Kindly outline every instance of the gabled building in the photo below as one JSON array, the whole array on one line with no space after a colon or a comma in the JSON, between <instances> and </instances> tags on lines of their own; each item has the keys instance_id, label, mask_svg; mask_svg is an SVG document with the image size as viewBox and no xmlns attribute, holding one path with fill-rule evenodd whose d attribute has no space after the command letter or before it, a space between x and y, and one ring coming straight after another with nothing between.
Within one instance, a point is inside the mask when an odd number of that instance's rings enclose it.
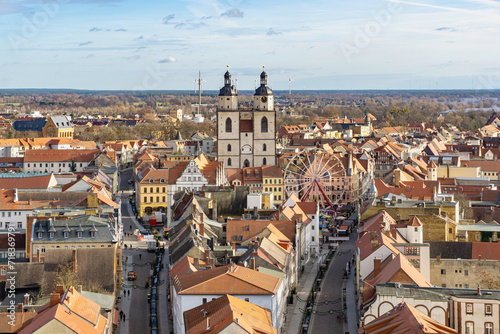
<instances>
[{"instance_id":1,"label":"gabled building","mask_svg":"<svg viewBox=\"0 0 500 334\"><path fill-rule=\"evenodd\" d=\"M38 150L27 150L24 157L24 168L27 173L52 173L75 172L79 172L84 171L91 162L100 152L100 150L53 150L42 149Z\"/></svg>"},{"instance_id":2,"label":"gabled building","mask_svg":"<svg viewBox=\"0 0 500 334\"><path fill-rule=\"evenodd\" d=\"M270 310L272 318L273 327L277 329L279 334L284 320L283 314L286 305L283 282L281 279L237 265L227 265L208 270L185 274L173 277L172 292L173 314L180 315L193 308L205 304L209 301L228 294L259 306ZM183 316L176 316L174 319L174 332L180 334L185 333L185 325Z\"/></svg>"},{"instance_id":3,"label":"gabled building","mask_svg":"<svg viewBox=\"0 0 500 334\"><path fill-rule=\"evenodd\" d=\"M184 312L185 333L190 334L207 333L205 334L228 333L233 333L252 334L256 333L263 334L278 334L277 330L273 327L271 310L267 309L254 304L229 295L225 295Z\"/></svg>"},{"instance_id":4,"label":"gabled building","mask_svg":"<svg viewBox=\"0 0 500 334\"><path fill-rule=\"evenodd\" d=\"M50 295L50 302L39 310L29 325L19 332L20 334L39 333L53 334L54 333L77 333L100 334L105 334L111 332L111 320L101 314L102 310L101 306L85 297L73 287L69 287L66 291L62 291L62 286L58 286L60 288Z\"/></svg>"},{"instance_id":5,"label":"gabled building","mask_svg":"<svg viewBox=\"0 0 500 334\"><path fill-rule=\"evenodd\" d=\"M391 310L374 320L360 328L357 333L360 334L410 333L443 334L455 334L459 332L438 322L422 312L407 303L402 303L397 305Z\"/></svg>"},{"instance_id":6,"label":"gabled building","mask_svg":"<svg viewBox=\"0 0 500 334\"><path fill-rule=\"evenodd\" d=\"M52 116L47 118L47 122L44 127L42 133L44 137L56 137L73 138L74 132L74 128L72 124L70 116Z\"/></svg>"}]
</instances>

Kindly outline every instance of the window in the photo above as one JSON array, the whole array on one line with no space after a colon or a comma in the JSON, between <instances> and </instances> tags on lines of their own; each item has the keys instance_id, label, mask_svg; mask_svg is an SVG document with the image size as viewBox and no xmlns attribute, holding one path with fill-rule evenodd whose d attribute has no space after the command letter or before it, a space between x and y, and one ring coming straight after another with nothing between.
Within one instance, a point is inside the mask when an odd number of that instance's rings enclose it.
<instances>
[{"instance_id":1,"label":"window","mask_svg":"<svg viewBox=\"0 0 500 334\"><path fill-rule=\"evenodd\" d=\"M486 304L485 307L485 315L492 315L492 304Z\"/></svg>"},{"instance_id":2,"label":"window","mask_svg":"<svg viewBox=\"0 0 500 334\"><path fill-rule=\"evenodd\" d=\"M248 159L247 158L244 162L244 167L250 167L250 164Z\"/></svg>"},{"instance_id":3,"label":"window","mask_svg":"<svg viewBox=\"0 0 500 334\"><path fill-rule=\"evenodd\" d=\"M18 222L17 224L17 228L20 229L22 228L22 222Z\"/></svg>"},{"instance_id":4,"label":"window","mask_svg":"<svg viewBox=\"0 0 500 334\"><path fill-rule=\"evenodd\" d=\"M42 232L38 232L38 238L41 239L43 234Z\"/></svg>"},{"instance_id":5,"label":"window","mask_svg":"<svg viewBox=\"0 0 500 334\"><path fill-rule=\"evenodd\" d=\"M165 193L165 187L163 187L162 190L163 193Z\"/></svg>"},{"instance_id":6,"label":"window","mask_svg":"<svg viewBox=\"0 0 500 334\"><path fill-rule=\"evenodd\" d=\"M51 239L54 238L54 232L50 232L49 236Z\"/></svg>"},{"instance_id":7,"label":"window","mask_svg":"<svg viewBox=\"0 0 500 334\"><path fill-rule=\"evenodd\" d=\"M2 276L6 275L6 269L5 268L1 268L1 274Z\"/></svg>"},{"instance_id":8,"label":"window","mask_svg":"<svg viewBox=\"0 0 500 334\"><path fill-rule=\"evenodd\" d=\"M150 203L153 203L153 197L151 195L150 199Z\"/></svg>"},{"instance_id":9,"label":"window","mask_svg":"<svg viewBox=\"0 0 500 334\"><path fill-rule=\"evenodd\" d=\"M249 302L249 298L245 298L245 301L248 302Z\"/></svg>"},{"instance_id":10,"label":"window","mask_svg":"<svg viewBox=\"0 0 500 334\"><path fill-rule=\"evenodd\" d=\"M267 145L265 144L263 144L263 151L267 151Z\"/></svg>"},{"instance_id":11,"label":"window","mask_svg":"<svg viewBox=\"0 0 500 334\"><path fill-rule=\"evenodd\" d=\"M78 238L82 238L82 233L80 230L78 233Z\"/></svg>"},{"instance_id":12,"label":"window","mask_svg":"<svg viewBox=\"0 0 500 334\"><path fill-rule=\"evenodd\" d=\"M144 193L147 193L147 188L144 188Z\"/></svg>"},{"instance_id":13,"label":"window","mask_svg":"<svg viewBox=\"0 0 500 334\"><path fill-rule=\"evenodd\" d=\"M228 166L231 166L231 158L228 158L227 162Z\"/></svg>"},{"instance_id":14,"label":"window","mask_svg":"<svg viewBox=\"0 0 500 334\"><path fill-rule=\"evenodd\" d=\"M34 253L37 254L39 249L39 247L35 246L34 249Z\"/></svg>"},{"instance_id":15,"label":"window","mask_svg":"<svg viewBox=\"0 0 500 334\"><path fill-rule=\"evenodd\" d=\"M478 232L476 234L476 241L481 241L481 234L482 233Z\"/></svg>"},{"instance_id":16,"label":"window","mask_svg":"<svg viewBox=\"0 0 500 334\"><path fill-rule=\"evenodd\" d=\"M207 298L202 298L202 304L208 303L207 302Z\"/></svg>"},{"instance_id":17,"label":"window","mask_svg":"<svg viewBox=\"0 0 500 334\"><path fill-rule=\"evenodd\" d=\"M68 238L69 237L69 233L68 232L64 232L64 238Z\"/></svg>"},{"instance_id":18,"label":"window","mask_svg":"<svg viewBox=\"0 0 500 334\"><path fill-rule=\"evenodd\" d=\"M484 332L486 334L493 334L493 323L485 323L485 327Z\"/></svg>"},{"instance_id":19,"label":"window","mask_svg":"<svg viewBox=\"0 0 500 334\"><path fill-rule=\"evenodd\" d=\"M471 303L467 303L466 306L466 313L469 314L473 314L473 304Z\"/></svg>"},{"instance_id":20,"label":"window","mask_svg":"<svg viewBox=\"0 0 500 334\"><path fill-rule=\"evenodd\" d=\"M159 202L159 196L156 197L156 202Z\"/></svg>"},{"instance_id":21,"label":"window","mask_svg":"<svg viewBox=\"0 0 500 334\"><path fill-rule=\"evenodd\" d=\"M441 275L446 275L446 269L441 269Z\"/></svg>"},{"instance_id":22,"label":"window","mask_svg":"<svg viewBox=\"0 0 500 334\"><path fill-rule=\"evenodd\" d=\"M147 197L144 197L144 203L147 203Z\"/></svg>"},{"instance_id":23,"label":"window","mask_svg":"<svg viewBox=\"0 0 500 334\"><path fill-rule=\"evenodd\" d=\"M261 132L263 133L267 133L268 131L268 122L267 117L263 117L261 121Z\"/></svg>"},{"instance_id":24,"label":"window","mask_svg":"<svg viewBox=\"0 0 500 334\"><path fill-rule=\"evenodd\" d=\"M227 151L230 152L231 152L231 144L228 144L227 147Z\"/></svg>"},{"instance_id":25,"label":"window","mask_svg":"<svg viewBox=\"0 0 500 334\"><path fill-rule=\"evenodd\" d=\"M42 254L45 253L45 246L41 246L41 252Z\"/></svg>"},{"instance_id":26,"label":"window","mask_svg":"<svg viewBox=\"0 0 500 334\"><path fill-rule=\"evenodd\" d=\"M230 133L231 131L232 133L232 123L230 118L228 117L226 120L226 132Z\"/></svg>"},{"instance_id":27,"label":"window","mask_svg":"<svg viewBox=\"0 0 500 334\"><path fill-rule=\"evenodd\" d=\"M157 193L159 193L159 187L157 187L156 190Z\"/></svg>"},{"instance_id":28,"label":"window","mask_svg":"<svg viewBox=\"0 0 500 334\"><path fill-rule=\"evenodd\" d=\"M165 196L162 196L162 202L165 202Z\"/></svg>"},{"instance_id":29,"label":"window","mask_svg":"<svg viewBox=\"0 0 500 334\"><path fill-rule=\"evenodd\" d=\"M238 236L235 235L234 237L234 241L237 241L238 240Z\"/></svg>"},{"instance_id":30,"label":"window","mask_svg":"<svg viewBox=\"0 0 500 334\"><path fill-rule=\"evenodd\" d=\"M465 334L474 334L474 326L473 322L466 322L465 325L466 329L465 327Z\"/></svg>"},{"instance_id":31,"label":"window","mask_svg":"<svg viewBox=\"0 0 500 334\"><path fill-rule=\"evenodd\" d=\"M265 158L263 158L263 165L267 165L267 159Z\"/></svg>"},{"instance_id":32,"label":"window","mask_svg":"<svg viewBox=\"0 0 500 334\"><path fill-rule=\"evenodd\" d=\"M315 241L315 237L313 236L311 240L313 243Z\"/></svg>"},{"instance_id":33,"label":"window","mask_svg":"<svg viewBox=\"0 0 500 334\"><path fill-rule=\"evenodd\" d=\"M467 276L468 276L468 270L464 270L464 275Z\"/></svg>"}]
</instances>

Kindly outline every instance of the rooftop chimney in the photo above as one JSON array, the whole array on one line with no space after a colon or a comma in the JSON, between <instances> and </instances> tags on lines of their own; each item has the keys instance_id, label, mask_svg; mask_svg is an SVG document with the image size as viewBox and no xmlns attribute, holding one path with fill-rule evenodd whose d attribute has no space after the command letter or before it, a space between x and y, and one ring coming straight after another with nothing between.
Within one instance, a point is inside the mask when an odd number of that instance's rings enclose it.
<instances>
[{"instance_id":1,"label":"rooftop chimney","mask_svg":"<svg viewBox=\"0 0 500 334\"><path fill-rule=\"evenodd\" d=\"M61 296L57 293L51 293L50 296L50 307L52 307L56 305L60 302Z\"/></svg>"},{"instance_id":2,"label":"rooftop chimney","mask_svg":"<svg viewBox=\"0 0 500 334\"><path fill-rule=\"evenodd\" d=\"M18 303L18 305L17 312L22 313L23 311L23 305L24 307L23 303Z\"/></svg>"},{"instance_id":3,"label":"rooftop chimney","mask_svg":"<svg viewBox=\"0 0 500 334\"><path fill-rule=\"evenodd\" d=\"M209 263L210 257L210 250L206 249L208 250L205 250L205 260L208 264Z\"/></svg>"},{"instance_id":4,"label":"rooftop chimney","mask_svg":"<svg viewBox=\"0 0 500 334\"><path fill-rule=\"evenodd\" d=\"M28 293L27 292L24 296L24 304L26 305L30 305L30 297Z\"/></svg>"},{"instance_id":5,"label":"rooftop chimney","mask_svg":"<svg viewBox=\"0 0 500 334\"><path fill-rule=\"evenodd\" d=\"M57 284L59 285L56 285L55 293L60 294L58 295L63 295L64 293L64 286L61 284Z\"/></svg>"},{"instance_id":6,"label":"rooftop chimney","mask_svg":"<svg viewBox=\"0 0 500 334\"><path fill-rule=\"evenodd\" d=\"M14 203L18 202L19 198L18 200L18 189L16 189L18 188L14 189L14 197L13 201Z\"/></svg>"},{"instance_id":7,"label":"rooftop chimney","mask_svg":"<svg viewBox=\"0 0 500 334\"><path fill-rule=\"evenodd\" d=\"M204 215L205 214L201 213L199 214L200 218L200 220L203 224Z\"/></svg>"},{"instance_id":8,"label":"rooftop chimney","mask_svg":"<svg viewBox=\"0 0 500 334\"><path fill-rule=\"evenodd\" d=\"M477 293L478 295L482 295L481 289L479 285L478 285L477 289Z\"/></svg>"},{"instance_id":9,"label":"rooftop chimney","mask_svg":"<svg viewBox=\"0 0 500 334\"><path fill-rule=\"evenodd\" d=\"M80 294L82 292L83 288L83 286L82 285L78 285L77 288L77 290Z\"/></svg>"},{"instance_id":10,"label":"rooftop chimney","mask_svg":"<svg viewBox=\"0 0 500 334\"><path fill-rule=\"evenodd\" d=\"M202 221L202 223L198 225L199 229L199 232L201 236L204 236L204 224Z\"/></svg>"},{"instance_id":11,"label":"rooftop chimney","mask_svg":"<svg viewBox=\"0 0 500 334\"><path fill-rule=\"evenodd\" d=\"M256 266L256 262L255 257L252 257L251 260L251 269L254 270L255 270Z\"/></svg>"},{"instance_id":12,"label":"rooftop chimney","mask_svg":"<svg viewBox=\"0 0 500 334\"><path fill-rule=\"evenodd\" d=\"M375 278L380 274L381 270L381 259L379 258L374 258L374 265L373 274L373 278Z\"/></svg>"}]
</instances>

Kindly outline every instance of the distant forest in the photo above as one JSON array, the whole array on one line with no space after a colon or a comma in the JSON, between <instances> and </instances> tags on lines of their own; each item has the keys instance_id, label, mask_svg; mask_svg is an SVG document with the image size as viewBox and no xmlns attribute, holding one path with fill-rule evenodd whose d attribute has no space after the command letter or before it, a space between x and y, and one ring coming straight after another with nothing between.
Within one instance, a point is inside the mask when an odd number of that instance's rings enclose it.
<instances>
[{"instance_id":1,"label":"distant forest","mask_svg":"<svg viewBox=\"0 0 500 334\"><path fill-rule=\"evenodd\" d=\"M293 91L291 95L284 91L274 91L277 114L277 126L301 124L311 124L316 121L339 117L362 118L369 112L376 117L375 127L394 126L401 126L409 122L421 122L432 123L438 126L445 124L455 125L461 130L474 132L484 125L493 112L500 112L500 90L418 90L407 91ZM86 91L64 90L0 90L0 111L4 118L12 118L35 111L50 115L63 114L70 115L75 119L87 116L102 117L141 118L147 121L132 128L115 125L101 128L97 131L80 135L80 139L101 142L106 140L152 138L160 140L171 140L179 130L183 138L189 138L194 132L203 132L214 137L216 129L215 123L210 120L215 114L215 107L218 91L204 91L201 98L200 113L205 116L205 122L200 124L190 121L174 124L160 121L157 115L168 115L170 111L182 109L185 115L198 113L198 93L183 91ZM249 108L253 91L238 91L240 108Z\"/></svg>"}]
</instances>

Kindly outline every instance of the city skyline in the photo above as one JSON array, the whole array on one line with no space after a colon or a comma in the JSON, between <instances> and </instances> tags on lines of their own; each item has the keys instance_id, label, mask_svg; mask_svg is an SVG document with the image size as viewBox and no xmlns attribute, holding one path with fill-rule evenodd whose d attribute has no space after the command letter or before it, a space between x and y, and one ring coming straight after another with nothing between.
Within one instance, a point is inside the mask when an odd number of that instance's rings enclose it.
<instances>
[{"instance_id":1,"label":"city skyline","mask_svg":"<svg viewBox=\"0 0 500 334\"><path fill-rule=\"evenodd\" d=\"M496 59L500 46L494 43L500 24L500 2L491 0L437 1L406 1L402 0L341 2L316 1L312 3L233 0L215 1L180 1L165 3L155 0L144 5L137 1L115 0L49 0L42 4L33 0L16 1L6 0L0 8L0 33L2 37L0 88L53 88L115 90L194 90L198 71L202 72L204 90L216 90L223 85L223 75L227 65L240 90L252 90L264 64L269 75L269 85L276 90L288 90L289 79L293 90L404 89L500 89L500 71Z\"/></svg>"}]
</instances>

